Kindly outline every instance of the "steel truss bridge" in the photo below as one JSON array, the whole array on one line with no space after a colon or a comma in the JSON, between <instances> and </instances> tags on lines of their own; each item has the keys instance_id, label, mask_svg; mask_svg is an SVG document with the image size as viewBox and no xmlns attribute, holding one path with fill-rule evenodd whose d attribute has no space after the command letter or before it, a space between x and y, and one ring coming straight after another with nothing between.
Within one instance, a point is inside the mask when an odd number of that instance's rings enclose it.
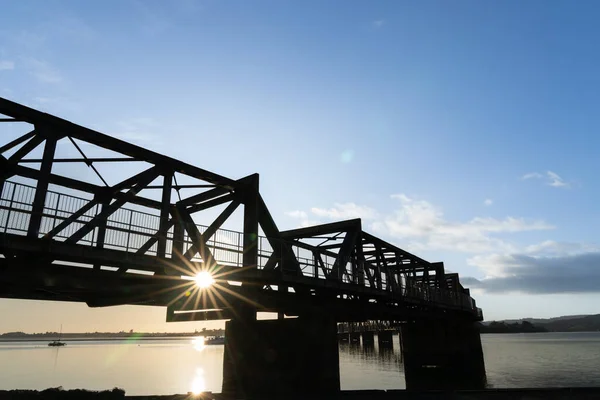
<instances>
[{"instance_id":1,"label":"steel truss bridge","mask_svg":"<svg viewBox=\"0 0 600 400\"><path fill-rule=\"evenodd\" d=\"M167 321L231 319L241 315L256 317L256 312L272 312L290 316L326 314L338 321L401 320L426 316L440 317L457 315L473 321L482 320L482 313L456 274L445 272L443 263L427 261L364 231L360 219L356 219L285 231L279 230L259 190L259 178L257 174L238 179L231 179L19 104L0 98L0 132L23 130L21 135L0 148L0 297L11 298L83 302L92 307L128 304L167 307ZM210 271L216 282L210 288L200 289L189 279L201 271ZM135 171L113 183L101 170ZM63 157L59 154L66 148L72 157ZM224 225L240 227L228 230Z\"/></svg>"}]
</instances>

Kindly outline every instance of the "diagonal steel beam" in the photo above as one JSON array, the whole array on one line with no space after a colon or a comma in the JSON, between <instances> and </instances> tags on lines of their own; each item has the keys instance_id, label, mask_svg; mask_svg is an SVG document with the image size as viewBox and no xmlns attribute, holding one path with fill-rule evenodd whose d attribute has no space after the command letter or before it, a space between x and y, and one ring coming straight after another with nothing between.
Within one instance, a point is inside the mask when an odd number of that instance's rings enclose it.
<instances>
[{"instance_id":1,"label":"diagonal steel beam","mask_svg":"<svg viewBox=\"0 0 600 400\"><path fill-rule=\"evenodd\" d=\"M236 182L230 179L183 162L112 137L49 114L19 104L0 97L0 113L36 125L45 125L64 134L81 140L85 142L135 158L141 161L145 161L155 165L170 166L175 170L183 174L218 185L234 188Z\"/></svg>"},{"instance_id":2,"label":"diagonal steel beam","mask_svg":"<svg viewBox=\"0 0 600 400\"><path fill-rule=\"evenodd\" d=\"M36 134L20 148L13 154L8 158L8 161L13 164L16 163L28 154L45 140L43 136Z\"/></svg>"},{"instance_id":3,"label":"diagonal steel beam","mask_svg":"<svg viewBox=\"0 0 600 400\"><path fill-rule=\"evenodd\" d=\"M69 225L73 222L77 220L87 212L97 205L98 203L97 199L91 200L64 220L43 236L43 239L50 239L52 238L63 230Z\"/></svg>"},{"instance_id":4,"label":"diagonal steel beam","mask_svg":"<svg viewBox=\"0 0 600 400\"><path fill-rule=\"evenodd\" d=\"M318 225L304 228L300 228L281 232L281 236L286 239L291 238L308 238L314 236L323 234L341 232L356 228L357 226L361 226L361 219L353 219L344 221L325 224Z\"/></svg>"},{"instance_id":5,"label":"diagonal steel beam","mask_svg":"<svg viewBox=\"0 0 600 400\"><path fill-rule=\"evenodd\" d=\"M111 192L115 193L125 189L129 189L135 185L143 178L148 176L149 171L157 171L157 167L153 166L139 173L116 184L111 187ZM153 180L158 176L158 173L155 173ZM146 186L148 185L143 185Z\"/></svg>"},{"instance_id":6,"label":"diagonal steel beam","mask_svg":"<svg viewBox=\"0 0 600 400\"><path fill-rule=\"evenodd\" d=\"M274 249L269 258L265 264L263 268L263 271L274 271L276 268L277 263L279 263L280 259L280 252Z\"/></svg>"},{"instance_id":7,"label":"diagonal steel beam","mask_svg":"<svg viewBox=\"0 0 600 400\"><path fill-rule=\"evenodd\" d=\"M126 194L126 195L116 200L76 232L65 241L68 243L75 243L83 238L97 226L101 221L105 220L130 199L134 197L140 191L157 177L158 173L155 167L153 167L137 175L138 181Z\"/></svg>"},{"instance_id":8,"label":"diagonal steel beam","mask_svg":"<svg viewBox=\"0 0 600 400\"><path fill-rule=\"evenodd\" d=\"M16 139L1 147L0 148L0 154L5 152L32 138L32 137L36 135L36 133L35 129L28 133L23 135ZM41 159L40 162L42 161Z\"/></svg>"},{"instance_id":9,"label":"diagonal steel beam","mask_svg":"<svg viewBox=\"0 0 600 400\"><path fill-rule=\"evenodd\" d=\"M211 266L213 262L214 258L211 252L207 247L204 239L196 224L189 213L180 206L179 212L184 224L184 227L192 241L192 247L184 254L184 259L189 260L198 252L205 266ZM192 254L191 250L195 248Z\"/></svg>"},{"instance_id":10,"label":"diagonal steel beam","mask_svg":"<svg viewBox=\"0 0 600 400\"><path fill-rule=\"evenodd\" d=\"M229 194L212 199L199 204L195 204L188 207L187 210L190 214L220 205L230 201L234 200L235 198L234 194Z\"/></svg>"},{"instance_id":11,"label":"diagonal steel beam","mask_svg":"<svg viewBox=\"0 0 600 400\"><path fill-rule=\"evenodd\" d=\"M241 204L237 201L233 201L213 222L206 230L203 234L201 234L204 246L210 239L214 234L231 215L237 208ZM193 243L191 247L188 249L184 255L184 259L190 260L200 248Z\"/></svg>"},{"instance_id":12,"label":"diagonal steel beam","mask_svg":"<svg viewBox=\"0 0 600 400\"><path fill-rule=\"evenodd\" d=\"M144 254L158 241L160 237L166 236L169 229L175 224L175 220L171 218L165 225L162 229L160 229L149 238L136 252L136 254Z\"/></svg>"},{"instance_id":13,"label":"diagonal steel beam","mask_svg":"<svg viewBox=\"0 0 600 400\"><path fill-rule=\"evenodd\" d=\"M57 141L56 137L50 136L45 141L43 156L43 161L40 167L40 178L37 180L35 193L30 216L27 234L27 236L37 238L39 234L45 203L47 191L49 184L49 179L52 167L52 160L54 157ZM33 137L32 141L37 138Z\"/></svg>"},{"instance_id":14,"label":"diagonal steel beam","mask_svg":"<svg viewBox=\"0 0 600 400\"><path fill-rule=\"evenodd\" d=\"M345 236L333 266L332 271L330 277L341 281L343 273L346 272L346 264L349 257L352 251L357 244L357 239L359 235L360 230L360 226L348 231Z\"/></svg>"},{"instance_id":15,"label":"diagonal steel beam","mask_svg":"<svg viewBox=\"0 0 600 400\"><path fill-rule=\"evenodd\" d=\"M181 200L177 205L187 207L192 205L216 198L217 197L227 194L232 191L228 189L223 187L217 187L206 191L192 196Z\"/></svg>"},{"instance_id":16,"label":"diagonal steel beam","mask_svg":"<svg viewBox=\"0 0 600 400\"><path fill-rule=\"evenodd\" d=\"M315 260L315 261L321 269L325 277L325 278L329 278L330 273L327 270L325 266L322 258L320 253L315 250L314 252L313 250L313 256Z\"/></svg>"},{"instance_id":17,"label":"diagonal steel beam","mask_svg":"<svg viewBox=\"0 0 600 400\"><path fill-rule=\"evenodd\" d=\"M259 223L273 249L281 249L281 259L280 267L284 267L289 271L301 275L302 271L290 244L284 240L273 219L261 195L259 193L258 198Z\"/></svg>"}]
</instances>

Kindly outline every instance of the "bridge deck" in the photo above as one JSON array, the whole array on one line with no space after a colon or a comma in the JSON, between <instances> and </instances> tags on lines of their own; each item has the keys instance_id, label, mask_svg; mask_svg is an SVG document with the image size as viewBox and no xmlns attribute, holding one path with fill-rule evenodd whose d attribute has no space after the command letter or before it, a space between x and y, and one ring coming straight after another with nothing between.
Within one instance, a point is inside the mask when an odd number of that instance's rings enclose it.
<instances>
[{"instance_id":1,"label":"bridge deck","mask_svg":"<svg viewBox=\"0 0 600 400\"><path fill-rule=\"evenodd\" d=\"M82 301L94 306L121 304L142 304L168 306L168 320L230 318L244 301L259 311L275 311L293 315L328 312L340 320L399 319L416 314L443 315L454 311L475 320L483 318L468 290L462 287L457 274L446 274L442 263L431 263L363 231L359 219L279 232L258 190L258 175L232 180L0 98L0 113L12 118L1 118L3 122L22 122L32 124L35 129L0 148L0 297ZM111 186L93 165L100 163L120 163L128 161L144 162L150 168ZM80 179L55 173L53 166L66 163L90 167L105 185L99 186ZM202 270L210 270L217 281L213 288L203 291L193 287L189 277ZM197 212L229 204L208 226L197 224L193 217ZM243 227L240 231L223 229L222 225L241 204L244 208ZM59 158L56 145L61 141L71 141L82 158ZM112 152L110 157L88 157L74 139L98 149ZM204 189L196 194L181 198L181 188ZM158 199L143 195L148 189L162 189ZM177 175L195 180L193 184L178 185ZM42 158L26 157L37 147L43 148ZM176 202L172 195L176 190L179 198ZM25 165L40 165L37 169ZM114 157L115 152L125 157Z\"/></svg>"},{"instance_id":2,"label":"bridge deck","mask_svg":"<svg viewBox=\"0 0 600 400\"><path fill-rule=\"evenodd\" d=\"M41 239L31 239L26 236L35 190L33 186L15 182L6 181L0 200L0 249L42 256L49 253L55 258L69 263L68 276L76 273L72 268L90 268L101 263L101 270L128 272L134 275L162 273L166 265L171 265L171 251L173 240L173 229L169 230L167 236L167 256L163 259L158 259L156 242L141 254L140 250L158 231L159 216L129 208L122 208L107 219L105 239L103 249L97 248L99 228L95 228L75 245L64 242L84 224L90 221L101 212L100 205L93 207L67 228L54 236L51 244L42 238L91 200L50 190L47 195L39 234ZM281 268L276 272L263 270L273 252L271 244L264 235L258 238L258 268L254 270L244 269L242 265L243 243L241 232L219 229L207 243L218 266L216 275L221 277L221 281L255 283L265 285L296 285L310 289L323 288L337 291L342 296L360 293L384 299L388 302L401 301L407 304L424 304L458 310L480 312L472 303L470 296L420 284L416 281L404 280L395 291L384 281L381 288L371 287L366 279L360 284L353 282L350 274L345 274L341 281L325 278L333 269L331 257L327 257L321 266L306 248L293 247L301 267L300 273L284 272L286 268ZM185 267L192 271L202 270L202 261L197 255L190 260L192 266ZM183 248L185 253L194 243L186 233ZM152 302L145 300L140 303L163 305L168 305L162 301ZM208 226L197 225L200 232L205 232ZM77 296L70 294L70 300L77 300ZM79 301L87 301L85 294ZM278 311L265 308L261 311Z\"/></svg>"}]
</instances>

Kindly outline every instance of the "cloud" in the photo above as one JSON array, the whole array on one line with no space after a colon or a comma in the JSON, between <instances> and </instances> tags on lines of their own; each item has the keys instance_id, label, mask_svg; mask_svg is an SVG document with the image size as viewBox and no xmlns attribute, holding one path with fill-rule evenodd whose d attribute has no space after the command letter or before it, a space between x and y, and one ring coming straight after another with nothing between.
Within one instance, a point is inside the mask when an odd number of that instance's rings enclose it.
<instances>
[{"instance_id":1,"label":"cloud","mask_svg":"<svg viewBox=\"0 0 600 400\"><path fill-rule=\"evenodd\" d=\"M53 83L51 84L59 83L63 81L63 79L59 71L53 67L45 61L34 58L24 58L23 61L29 73L33 76L39 81L43 83Z\"/></svg>"},{"instance_id":2,"label":"cloud","mask_svg":"<svg viewBox=\"0 0 600 400\"><path fill-rule=\"evenodd\" d=\"M397 194L390 197L398 201L396 209L390 213L383 214L370 207L353 203L336 203L332 208L311 208L309 213L301 211L292 211L285 214L299 218L316 217L321 220L340 220L356 218L363 218L364 229L373 231L377 234L397 239L402 241L402 247L408 250L444 250L476 254L491 252L515 252L517 247L495 235L510 234L529 231L552 230L553 226L543 221L511 217L500 219L485 217L476 217L464 222L453 222L446 219L441 209L426 201L412 198L404 194Z\"/></svg>"},{"instance_id":3,"label":"cloud","mask_svg":"<svg viewBox=\"0 0 600 400\"><path fill-rule=\"evenodd\" d=\"M570 187L570 184L564 181L564 179L556 173L552 171L547 171L543 174L536 172L527 173L521 177L522 180L535 179L544 179L547 185L558 188L566 188Z\"/></svg>"},{"instance_id":4,"label":"cloud","mask_svg":"<svg viewBox=\"0 0 600 400\"><path fill-rule=\"evenodd\" d=\"M575 255L590 252L600 251L600 247L594 244L588 243L557 242L552 240L547 240L540 243L526 246L523 251L525 253L532 256L554 256Z\"/></svg>"},{"instance_id":5,"label":"cloud","mask_svg":"<svg viewBox=\"0 0 600 400\"><path fill-rule=\"evenodd\" d=\"M530 172L532 173L528 173L522 176L521 179L525 180L530 179L539 179L543 177L543 175L537 172Z\"/></svg>"},{"instance_id":6,"label":"cloud","mask_svg":"<svg viewBox=\"0 0 600 400\"><path fill-rule=\"evenodd\" d=\"M80 111L82 108L82 104L74 99L70 99L65 97L52 97L38 96L33 98L33 104L35 108L52 113L72 113Z\"/></svg>"},{"instance_id":7,"label":"cloud","mask_svg":"<svg viewBox=\"0 0 600 400\"><path fill-rule=\"evenodd\" d=\"M121 120L117 122L117 129L114 133L114 136L126 141L130 141L140 143L146 143L159 144L160 141L157 135L151 132L157 130L157 125L154 120L155 119L144 117L138 117Z\"/></svg>"},{"instance_id":8,"label":"cloud","mask_svg":"<svg viewBox=\"0 0 600 400\"><path fill-rule=\"evenodd\" d=\"M569 185L557 174L551 171L547 171L547 175L550 180L550 181L549 185L555 187L568 187Z\"/></svg>"},{"instance_id":9,"label":"cloud","mask_svg":"<svg viewBox=\"0 0 600 400\"><path fill-rule=\"evenodd\" d=\"M384 26L386 20L380 19L378 20L373 21L373 26L376 28L380 28Z\"/></svg>"},{"instance_id":10,"label":"cloud","mask_svg":"<svg viewBox=\"0 0 600 400\"><path fill-rule=\"evenodd\" d=\"M469 264L477 266L487 273L486 277L482 279L469 278L461 280L475 288L494 293L513 292L540 294L563 293L600 292L598 284L600 280L600 251L589 252L552 256L521 254L496 254L484 256L476 256L469 260Z\"/></svg>"},{"instance_id":11,"label":"cloud","mask_svg":"<svg viewBox=\"0 0 600 400\"><path fill-rule=\"evenodd\" d=\"M372 208L365 206L361 206L351 202L349 203L335 203L333 207L328 209L313 207L310 212L316 216L331 219L341 220L359 218L366 220L371 220L378 217L377 211Z\"/></svg>"},{"instance_id":12,"label":"cloud","mask_svg":"<svg viewBox=\"0 0 600 400\"><path fill-rule=\"evenodd\" d=\"M284 213L287 215L293 218L302 218L304 219L308 217L306 212L299 210L293 210L295 211L291 211Z\"/></svg>"},{"instance_id":13,"label":"cloud","mask_svg":"<svg viewBox=\"0 0 600 400\"><path fill-rule=\"evenodd\" d=\"M5 60L0 60L0 71L7 70L12 70L15 68L15 64L13 61Z\"/></svg>"},{"instance_id":14,"label":"cloud","mask_svg":"<svg viewBox=\"0 0 600 400\"><path fill-rule=\"evenodd\" d=\"M491 206L493 204L493 200L491 199L485 199L484 201L484 205L487 206Z\"/></svg>"},{"instance_id":15,"label":"cloud","mask_svg":"<svg viewBox=\"0 0 600 400\"><path fill-rule=\"evenodd\" d=\"M515 251L515 246L493 235L502 234L554 229L553 226L543 221L535 220L531 221L522 218L508 217L501 219L486 217L477 217L465 222L453 222L446 219L441 209L426 201L413 199L403 194L392 195L393 199L399 200L399 208L392 214L372 224L372 228L378 233L391 236L398 239L408 240L411 248L417 250L446 250L455 252L476 253L481 253L497 251Z\"/></svg>"}]
</instances>

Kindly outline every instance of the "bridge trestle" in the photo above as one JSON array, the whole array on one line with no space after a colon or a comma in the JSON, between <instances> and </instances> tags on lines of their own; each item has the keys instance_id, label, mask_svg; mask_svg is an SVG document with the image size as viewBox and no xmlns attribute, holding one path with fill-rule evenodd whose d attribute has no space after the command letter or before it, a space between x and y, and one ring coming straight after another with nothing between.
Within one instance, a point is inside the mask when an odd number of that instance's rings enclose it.
<instances>
[{"instance_id":1,"label":"bridge trestle","mask_svg":"<svg viewBox=\"0 0 600 400\"><path fill-rule=\"evenodd\" d=\"M446 273L443 262L432 263L364 231L360 218L285 231L279 230L259 190L258 173L234 180L16 103L0 98L0 125L24 126L22 134L0 148L0 297L11 298L85 302L92 308L126 304L167 307L166 321L228 320L228 349L236 348L247 358L235 361L237 350L226 357L237 377L228 380L244 390L261 391L251 379L251 366L265 374L277 374L290 388L300 384L291 375L298 371L285 365L294 359L310 371L309 365L322 364L324 380L311 377L311 386L339 390L339 373L337 366L336 322L450 320L481 321L483 315L457 275ZM451 337L451 332L461 332L475 341L475 333L460 324L435 328L448 333L434 352L445 353L445 348L477 348L475 344ZM418 334L429 331L416 325L405 329L410 350L405 354L417 364L431 354L412 350L421 347ZM209 272L215 282L209 287L198 287L193 279L200 272ZM256 321L257 312L278 313L278 321ZM304 335L296 350L286 353L290 340L300 339L296 330ZM379 329L380 344L389 343L387 329ZM244 332L258 341L261 351L253 350ZM263 350L276 356L273 362L261 358ZM322 355L310 350L311 346L324 350Z\"/></svg>"}]
</instances>

